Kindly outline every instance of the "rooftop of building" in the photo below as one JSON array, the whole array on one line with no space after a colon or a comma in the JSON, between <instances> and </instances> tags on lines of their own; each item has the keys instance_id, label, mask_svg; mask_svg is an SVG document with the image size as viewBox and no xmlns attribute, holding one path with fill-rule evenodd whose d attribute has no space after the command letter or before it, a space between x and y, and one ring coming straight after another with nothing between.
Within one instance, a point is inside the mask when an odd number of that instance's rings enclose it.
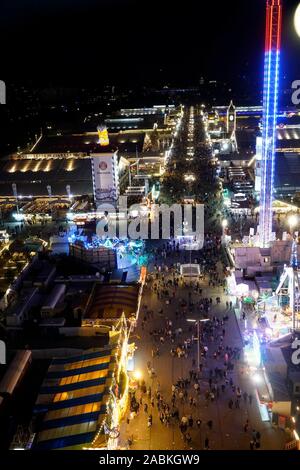
<instances>
[{"instance_id":1,"label":"rooftop of building","mask_svg":"<svg viewBox=\"0 0 300 470\"><path fill-rule=\"evenodd\" d=\"M109 398L109 389L112 383L112 378L116 363L116 346L111 345L101 349L89 350L72 357L53 359L39 393L35 407L35 413L38 430L35 440L35 450L76 449L91 445L100 429L107 413L107 405ZM105 441L104 431L102 436L103 444ZM100 435L98 442L102 440Z\"/></svg>"},{"instance_id":2,"label":"rooftop of building","mask_svg":"<svg viewBox=\"0 0 300 470\"><path fill-rule=\"evenodd\" d=\"M97 132L88 132L80 134L76 134L46 135L42 137L29 153L30 155L49 154L64 154L62 155L69 154L80 154L89 155L92 153L113 153L118 149L120 153L128 153L137 151L142 152L144 143L145 133L143 132L138 131L129 133L123 132L113 133L109 133L109 146L99 146L99 137Z\"/></svg>"},{"instance_id":3,"label":"rooftop of building","mask_svg":"<svg viewBox=\"0 0 300 470\"><path fill-rule=\"evenodd\" d=\"M53 195L67 195L66 186L70 185L71 191L73 195L91 194L93 192L92 185L92 176L91 163L89 159L77 159L71 158L69 159L42 159L38 160L31 159L0 161L0 196L4 196L13 195L12 184L16 183L19 196L48 196L47 184L51 186Z\"/></svg>"},{"instance_id":4,"label":"rooftop of building","mask_svg":"<svg viewBox=\"0 0 300 470\"><path fill-rule=\"evenodd\" d=\"M92 292L84 314L84 318L86 321L91 320L115 320L120 318L124 312L126 318L130 318L131 316L135 315L138 309L139 285L113 285L96 283Z\"/></svg>"},{"instance_id":5,"label":"rooftop of building","mask_svg":"<svg viewBox=\"0 0 300 470\"><path fill-rule=\"evenodd\" d=\"M300 154L296 153L287 153L283 154L279 153L281 154L277 154L276 162L275 181L275 187L287 187L285 188L293 187L300 188ZM300 139L298 142L298 146L300 149Z\"/></svg>"}]
</instances>

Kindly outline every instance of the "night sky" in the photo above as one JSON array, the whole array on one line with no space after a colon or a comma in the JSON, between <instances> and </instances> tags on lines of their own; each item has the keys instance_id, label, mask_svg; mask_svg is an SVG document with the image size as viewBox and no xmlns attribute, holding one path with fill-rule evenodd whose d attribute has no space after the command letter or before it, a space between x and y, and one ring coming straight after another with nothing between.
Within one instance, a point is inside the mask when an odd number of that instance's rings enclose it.
<instances>
[{"instance_id":1,"label":"night sky","mask_svg":"<svg viewBox=\"0 0 300 470\"><path fill-rule=\"evenodd\" d=\"M190 85L197 84L202 75L211 79L226 80L235 85L239 85L244 75L254 81L262 77L265 15L265 0L234 0L220 1L186 0L182 1L166 0L137 1L132 0L1 0L0 15L1 62L1 80L32 78L41 83L51 80L71 85L108 82L127 83ZM300 79L300 41L293 29L293 13L299 0L284 0L285 21L283 45L283 71L289 80Z\"/></svg>"}]
</instances>

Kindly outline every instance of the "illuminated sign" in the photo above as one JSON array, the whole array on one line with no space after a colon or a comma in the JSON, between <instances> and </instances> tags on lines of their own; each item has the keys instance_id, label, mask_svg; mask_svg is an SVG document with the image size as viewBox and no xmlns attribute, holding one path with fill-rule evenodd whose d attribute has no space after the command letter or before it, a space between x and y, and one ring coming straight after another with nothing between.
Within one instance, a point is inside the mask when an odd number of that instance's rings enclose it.
<instances>
[{"instance_id":1,"label":"illuminated sign","mask_svg":"<svg viewBox=\"0 0 300 470\"><path fill-rule=\"evenodd\" d=\"M98 131L99 141L100 146L108 146L109 144L109 139L108 132L106 126L98 126L97 131Z\"/></svg>"}]
</instances>

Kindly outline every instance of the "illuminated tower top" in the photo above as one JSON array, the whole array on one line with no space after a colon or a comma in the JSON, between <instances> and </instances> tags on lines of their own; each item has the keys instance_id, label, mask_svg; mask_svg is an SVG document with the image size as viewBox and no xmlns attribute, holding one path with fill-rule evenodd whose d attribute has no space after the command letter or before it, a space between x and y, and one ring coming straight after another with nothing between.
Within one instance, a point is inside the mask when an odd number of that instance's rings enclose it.
<instances>
[{"instance_id":1,"label":"illuminated tower top","mask_svg":"<svg viewBox=\"0 0 300 470\"><path fill-rule=\"evenodd\" d=\"M266 29L265 52L264 84L263 103L262 144L261 181L260 206L260 223L259 227L260 243L260 247L268 247L272 238L272 223L273 219L272 208L274 185L276 132L278 105L280 53L281 39L282 11L282 4L281 0L267 0L266 11Z\"/></svg>"},{"instance_id":2,"label":"illuminated tower top","mask_svg":"<svg viewBox=\"0 0 300 470\"><path fill-rule=\"evenodd\" d=\"M233 101L231 101L229 106L227 110L227 132L231 134L232 135L236 130L236 109L233 103Z\"/></svg>"},{"instance_id":3,"label":"illuminated tower top","mask_svg":"<svg viewBox=\"0 0 300 470\"><path fill-rule=\"evenodd\" d=\"M282 13L282 0L267 0L267 5L266 28L266 34L265 51L275 50L279 52L281 45L281 35Z\"/></svg>"}]
</instances>

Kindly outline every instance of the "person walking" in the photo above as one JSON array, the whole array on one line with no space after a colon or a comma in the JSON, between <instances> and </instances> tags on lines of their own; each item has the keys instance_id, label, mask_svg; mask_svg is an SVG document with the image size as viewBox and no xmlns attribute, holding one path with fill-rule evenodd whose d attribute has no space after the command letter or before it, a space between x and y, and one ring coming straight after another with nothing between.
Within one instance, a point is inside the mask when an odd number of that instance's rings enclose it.
<instances>
[{"instance_id":1,"label":"person walking","mask_svg":"<svg viewBox=\"0 0 300 470\"><path fill-rule=\"evenodd\" d=\"M207 423L207 425L210 431L211 429L212 431L213 425L213 421L211 420L210 419Z\"/></svg>"},{"instance_id":2,"label":"person walking","mask_svg":"<svg viewBox=\"0 0 300 470\"><path fill-rule=\"evenodd\" d=\"M188 418L185 416L183 416L181 420L181 423L186 426L188 425Z\"/></svg>"},{"instance_id":3,"label":"person walking","mask_svg":"<svg viewBox=\"0 0 300 470\"><path fill-rule=\"evenodd\" d=\"M197 428L200 429L201 427L202 421L199 417L199 419L197 419L196 424L197 424Z\"/></svg>"},{"instance_id":4,"label":"person walking","mask_svg":"<svg viewBox=\"0 0 300 470\"><path fill-rule=\"evenodd\" d=\"M185 435L185 440L188 445L190 445L192 440L191 435L187 432Z\"/></svg>"}]
</instances>

